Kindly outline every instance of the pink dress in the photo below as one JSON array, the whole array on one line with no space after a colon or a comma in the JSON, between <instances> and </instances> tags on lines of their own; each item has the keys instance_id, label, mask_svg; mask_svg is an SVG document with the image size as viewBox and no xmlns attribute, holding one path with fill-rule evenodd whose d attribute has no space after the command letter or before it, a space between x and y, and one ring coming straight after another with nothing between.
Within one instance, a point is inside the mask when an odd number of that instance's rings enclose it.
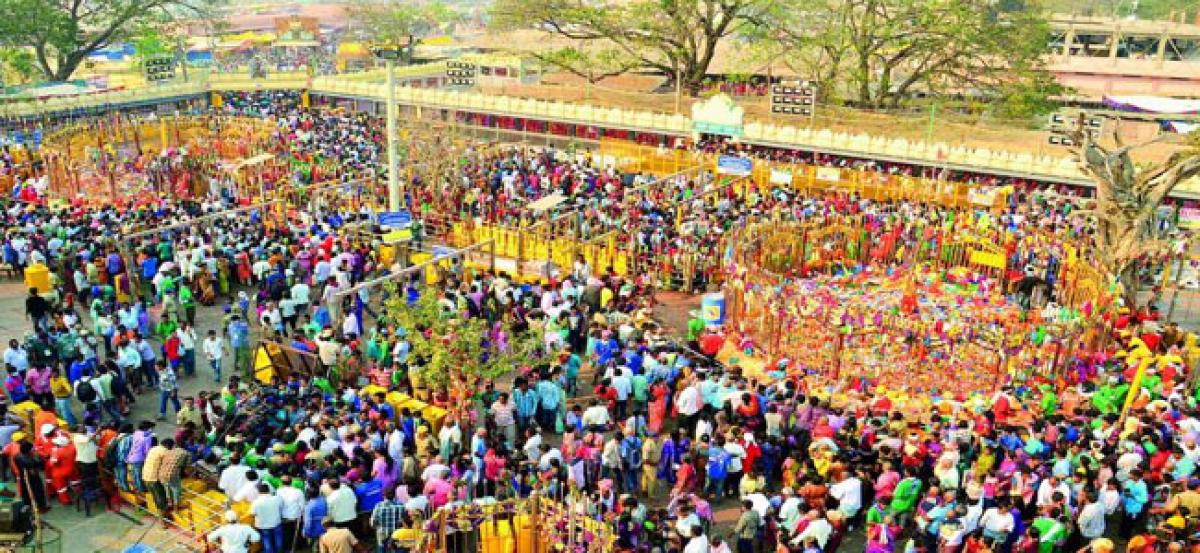
<instances>
[{"instance_id":1,"label":"pink dress","mask_svg":"<svg viewBox=\"0 0 1200 553\"><path fill-rule=\"evenodd\" d=\"M374 459L372 466L372 476L378 479L383 483L384 497L390 497L395 485L394 471L388 469L386 460L380 456Z\"/></svg>"}]
</instances>

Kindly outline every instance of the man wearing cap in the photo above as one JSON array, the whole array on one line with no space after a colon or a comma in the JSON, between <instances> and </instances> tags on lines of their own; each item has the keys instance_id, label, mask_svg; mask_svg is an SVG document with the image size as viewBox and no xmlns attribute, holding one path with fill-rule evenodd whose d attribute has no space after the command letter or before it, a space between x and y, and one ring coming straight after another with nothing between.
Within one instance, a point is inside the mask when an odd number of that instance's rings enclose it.
<instances>
[{"instance_id":1,"label":"man wearing cap","mask_svg":"<svg viewBox=\"0 0 1200 553\"><path fill-rule=\"evenodd\" d=\"M224 516L226 523L206 536L207 541L217 545L222 553L248 553L250 544L259 542L261 537L255 529L239 522L237 513L233 511L227 511Z\"/></svg>"}]
</instances>

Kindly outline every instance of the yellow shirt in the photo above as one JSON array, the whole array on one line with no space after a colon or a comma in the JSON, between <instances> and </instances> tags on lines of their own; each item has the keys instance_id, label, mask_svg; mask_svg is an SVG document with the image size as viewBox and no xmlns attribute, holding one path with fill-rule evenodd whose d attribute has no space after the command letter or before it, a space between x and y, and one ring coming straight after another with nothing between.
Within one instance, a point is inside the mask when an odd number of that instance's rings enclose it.
<instances>
[{"instance_id":1,"label":"yellow shirt","mask_svg":"<svg viewBox=\"0 0 1200 553\"><path fill-rule=\"evenodd\" d=\"M166 448L160 445L156 445L147 452L142 470L142 477L143 481L158 482L158 474L161 463L166 452Z\"/></svg>"},{"instance_id":2,"label":"yellow shirt","mask_svg":"<svg viewBox=\"0 0 1200 553\"><path fill-rule=\"evenodd\" d=\"M61 375L52 378L50 383L52 392L55 398L59 398L59 399L71 397L73 390L71 385L67 378Z\"/></svg>"}]
</instances>

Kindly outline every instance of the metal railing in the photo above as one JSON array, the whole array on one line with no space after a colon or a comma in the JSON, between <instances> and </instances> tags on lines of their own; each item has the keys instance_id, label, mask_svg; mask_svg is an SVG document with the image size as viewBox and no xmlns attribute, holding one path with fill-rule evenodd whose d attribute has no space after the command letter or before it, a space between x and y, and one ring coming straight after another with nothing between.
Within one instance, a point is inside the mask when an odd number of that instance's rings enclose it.
<instances>
[{"instance_id":1,"label":"metal railing","mask_svg":"<svg viewBox=\"0 0 1200 553\"><path fill-rule=\"evenodd\" d=\"M907 141L890 141L883 137L750 123L743 138L746 143L773 147L794 148L999 174L1010 174L1051 181L1082 185L1090 184L1069 157L1040 156ZM346 75L310 77L306 74L278 73L254 80L245 75L214 74L188 82L62 98L31 99L0 104L0 117L26 118L74 110L91 110L192 98L217 90L260 90L307 89L316 94L335 97L359 98L379 102L386 96L386 86L369 82L373 78ZM464 111L596 127L620 129L671 136L689 136L693 132L692 121L683 115L651 112L437 89L400 87L395 95L400 104L443 110ZM431 68L420 66L409 71L434 73Z\"/></svg>"}]
</instances>

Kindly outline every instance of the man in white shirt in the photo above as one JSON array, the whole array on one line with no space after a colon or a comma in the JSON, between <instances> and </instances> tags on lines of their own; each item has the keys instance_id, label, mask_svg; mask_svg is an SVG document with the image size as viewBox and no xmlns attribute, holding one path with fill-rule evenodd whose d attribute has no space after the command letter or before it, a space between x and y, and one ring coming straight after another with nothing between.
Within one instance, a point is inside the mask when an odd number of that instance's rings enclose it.
<instances>
[{"instance_id":1,"label":"man in white shirt","mask_svg":"<svg viewBox=\"0 0 1200 553\"><path fill-rule=\"evenodd\" d=\"M297 281L291 288L290 292L292 299L295 303L298 314L306 314L310 303L310 287L302 281Z\"/></svg>"},{"instance_id":2,"label":"man in white shirt","mask_svg":"<svg viewBox=\"0 0 1200 553\"><path fill-rule=\"evenodd\" d=\"M1086 503L1080 511L1077 519L1079 531L1084 538L1089 541L1096 538L1103 537L1106 528L1105 523L1105 510L1103 504L1099 501L1096 492L1086 492Z\"/></svg>"},{"instance_id":3,"label":"man in white shirt","mask_svg":"<svg viewBox=\"0 0 1200 553\"><path fill-rule=\"evenodd\" d=\"M1013 517L1007 506L1002 507L993 507L984 512L978 524L982 527L984 537L997 541L1003 541L1014 528L1015 522Z\"/></svg>"},{"instance_id":4,"label":"man in white shirt","mask_svg":"<svg viewBox=\"0 0 1200 553\"><path fill-rule=\"evenodd\" d=\"M618 409L617 416L623 417L626 403L632 392L632 382L629 369L621 368L616 368L611 383L616 395Z\"/></svg>"},{"instance_id":5,"label":"man in white shirt","mask_svg":"<svg viewBox=\"0 0 1200 553\"><path fill-rule=\"evenodd\" d=\"M214 382L220 382L223 358L225 350L225 346L222 340L217 334L215 330L209 330L205 339L202 345L202 350L214 373Z\"/></svg>"},{"instance_id":6,"label":"man in white shirt","mask_svg":"<svg viewBox=\"0 0 1200 553\"><path fill-rule=\"evenodd\" d=\"M176 331L176 334L180 341L180 352L182 356L182 362L185 375L191 377L195 371L195 353L197 338L195 331L191 323L184 321Z\"/></svg>"},{"instance_id":7,"label":"man in white shirt","mask_svg":"<svg viewBox=\"0 0 1200 553\"><path fill-rule=\"evenodd\" d=\"M427 482L436 478L442 478L449 474L450 470L448 466L440 462L440 457L433 460L421 473L421 478L422 482Z\"/></svg>"},{"instance_id":8,"label":"man in white shirt","mask_svg":"<svg viewBox=\"0 0 1200 553\"><path fill-rule=\"evenodd\" d=\"M810 521L803 532L791 542L795 545L800 545L810 538L815 540L820 548L824 549L833 530L831 525L825 518L821 517L817 511L813 510L808 512L806 516Z\"/></svg>"},{"instance_id":9,"label":"man in white shirt","mask_svg":"<svg viewBox=\"0 0 1200 553\"><path fill-rule=\"evenodd\" d=\"M739 443L733 440L724 442L723 449L729 454L730 458L726 483L726 489L731 491L735 496L739 487L741 478L743 474L743 460L747 455L745 448Z\"/></svg>"},{"instance_id":10,"label":"man in white shirt","mask_svg":"<svg viewBox=\"0 0 1200 553\"><path fill-rule=\"evenodd\" d=\"M259 489L258 473L253 470L247 470L245 483L230 497L232 502L245 502L253 504L259 497L261 493Z\"/></svg>"},{"instance_id":11,"label":"man in white shirt","mask_svg":"<svg viewBox=\"0 0 1200 553\"><path fill-rule=\"evenodd\" d=\"M283 553L282 511L283 501L277 496L270 493L267 484L258 484L259 495L251 504L250 511L254 516L254 524L263 544L263 553Z\"/></svg>"},{"instance_id":12,"label":"man in white shirt","mask_svg":"<svg viewBox=\"0 0 1200 553\"><path fill-rule=\"evenodd\" d=\"M296 527L301 519L306 501L302 490L292 485L292 479L290 475L284 475L281 480L281 484L276 494L282 502L281 515L283 522L283 538L285 550L292 550L292 541L296 533Z\"/></svg>"},{"instance_id":13,"label":"man in white shirt","mask_svg":"<svg viewBox=\"0 0 1200 553\"><path fill-rule=\"evenodd\" d=\"M14 339L9 341L9 346L5 351L3 357L4 362L8 371L23 374L29 367L29 356L26 350L21 346L17 340Z\"/></svg>"},{"instance_id":14,"label":"man in white shirt","mask_svg":"<svg viewBox=\"0 0 1200 553\"><path fill-rule=\"evenodd\" d=\"M1036 505L1041 508L1055 503L1053 497L1055 492L1060 493L1065 501L1069 504L1072 496L1069 486L1054 475L1049 475L1046 479L1041 482L1037 490L1036 499Z\"/></svg>"},{"instance_id":15,"label":"man in white shirt","mask_svg":"<svg viewBox=\"0 0 1200 553\"><path fill-rule=\"evenodd\" d=\"M591 404L584 412L581 418L585 429L589 429L595 427L606 428L610 421L610 416L606 405L602 404L598 399L592 399Z\"/></svg>"},{"instance_id":16,"label":"man in white shirt","mask_svg":"<svg viewBox=\"0 0 1200 553\"><path fill-rule=\"evenodd\" d=\"M692 536L693 528L702 528L702 523L691 504L684 503L679 505L679 510L674 527L675 531L682 540L688 540Z\"/></svg>"},{"instance_id":17,"label":"man in white shirt","mask_svg":"<svg viewBox=\"0 0 1200 553\"><path fill-rule=\"evenodd\" d=\"M848 518L853 518L861 507L862 493L862 483L857 477L852 474L850 476L835 484L830 488L830 495L839 501L838 510Z\"/></svg>"},{"instance_id":18,"label":"man in white shirt","mask_svg":"<svg viewBox=\"0 0 1200 553\"><path fill-rule=\"evenodd\" d=\"M243 487L247 480L246 476L249 469L245 465L241 464L241 459L237 456L232 464L223 470L219 479L218 486L227 497L232 498Z\"/></svg>"},{"instance_id":19,"label":"man in white shirt","mask_svg":"<svg viewBox=\"0 0 1200 553\"><path fill-rule=\"evenodd\" d=\"M85 479L99 476L98 467L98 448L95 437L94 431L89 428L83 433L76 433L72 434L72 440L76 449L76 462L78 463L80 476Z\"/></svg>"},{"instance_id":20,"label":"man in white shirt","mask_svg":"<svg viewBox=\"0 0 1200 553\"><path fill-rule=\"evenodd\" d=\"M782 502L779 509L779 518L781 522L781 527L790 533L795 529L801 517L800 510L801 503L800 499L795 496L794 490L790 487L785 487L782 491Z\"/></svg>"},{"instance_id":21,"label":"man in white shirt","mask_svg":"<svg viewBox=\"0 0 1200 553\"><path fill-rule=\"evenodd\" d=\"M684 548L682 553L709 553L710 546L708 538L704 536L703 528L699 526L692 526L691 531L692 536Z\"/></svg>"},{"instance_id":22,"label":"man in white shirt","mask_svg":"<svg viewBox=\"0 0 1200 553\"><path fill-rule=\"evenodd\" d=\"M689 430L694 428L697 416L702 406L702 398L699 389L694 385L689 385L682 390L676 400L676 407L678 412L684 419L682 427Z\"/></svg>"},{"instance_id":23,"label":"man in white shirt","mask_svg":"<svg viewBox=\"0 0 1200 553\"><path fill-rule=\"evenodd\" d=\"M233 511L226 511L225 516L226 524L209 533L206 541L217 545L222 553L248 553L250 543L260 541L260 535L252 527L238 522L238 515Z\"/></svg>"},{"instance_id":24,"label":"man in white shirt","mask_svg":"<svg viewBox=\"0 0 1200 553\"><path fill-rule=\"evenodd\" d=\"M331 490L326 499L329 515L334 524L346 524L352 522L357 516L356 501L356 497L353 491L350 487L341 485L340 481L332 480L328 484Z\"/></svg>"}]
</instances>

